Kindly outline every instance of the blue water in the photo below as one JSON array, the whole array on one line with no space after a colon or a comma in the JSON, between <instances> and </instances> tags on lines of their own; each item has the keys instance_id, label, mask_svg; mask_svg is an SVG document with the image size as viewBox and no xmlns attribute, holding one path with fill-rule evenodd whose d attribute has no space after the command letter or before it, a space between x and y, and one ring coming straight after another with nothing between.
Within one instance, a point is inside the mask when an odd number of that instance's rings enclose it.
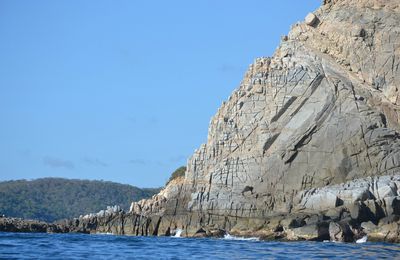
<instances>
[{"instance_id":1,"label":"blue water","mask_svg":"<svg viewBox=\"0 0 400 260\"><path fill-rule=\"evenodd\" d=\"M0 233L0 259L110 259L114 258L121 259L250 259L318 259L322 258L343 259L400 259L400 245L396 244L376 243L352 244L341 243L301 242L274 242L216 239L196 239L165 237L139 237L104 235L62 234L7 233Z\"/></svg>"}]
</instances>

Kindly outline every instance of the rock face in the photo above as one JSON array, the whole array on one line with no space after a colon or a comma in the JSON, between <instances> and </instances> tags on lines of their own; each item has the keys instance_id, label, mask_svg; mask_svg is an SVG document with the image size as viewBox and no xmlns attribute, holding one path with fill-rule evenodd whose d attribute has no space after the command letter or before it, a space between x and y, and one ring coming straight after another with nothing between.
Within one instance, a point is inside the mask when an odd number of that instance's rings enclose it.
<instances>
[{"instance_id":1,"label":"rock face","mask_svg":"<svg viewBox=\"0 0 400 260\"><path fill-rule=\"evenodd\" d=\"M192 235L201 228L222 228L232 232L248 232L263 231L269 219L305 211L318 215L323 210L332 209L358 202L370 201L379 205L379 199L396 197L394 186L384 186L382 192L369 191L373 184L381 176L392 176L398 174L400 152L398 103L397 99L400 82L400 9L398 1L344 1L328 1L303 22L295 24L272 58L259 58L249 68L240 86L221 107L211 122L207 142L198 149L189 161L185 178L178 186L168 187L152 200L134 204L133 212L145 216L163 216L159 232L163 234L168 227L184 227L185 235ZM344 185L355 187L349 192ZM361 180L365 180L367 187L360 184ZM364 178L375 176L373 181Z\"/></svg>"},{"instance_id":2,"label":"rock face","mask_svg":"<svg viewBox=\"0 0 400 260\"><path fill-rule=\"evenodd\" d=\"M369 232L379 239L381 220L400 214L398 191L400 174L399 95L400 79L400 3L396 0L329 0L303 21L294 25L272 58L258 58L248 69L239 87L221 107L210 123L207 142L200 147L189 160L185 177L174 181L151 199L133 203L129 217L124 219L121 233L148 234L166 235L178 228L183 230L183 236L193 236L222 229L232 233L244 235L257 235L272 238L283 237L289 239L332 239L349 241L363 235L366 231L361 224L368 223ZM384 225L395 225L389 229L398 240L398 222L393 219Z\"/></svg>"},{"instance_id":3,"label":"rock face","mask_svg":"<svg viewBox=\"0 0 400 260\"><path fill-rule=\"evenodd\" d=\"M399 95L400 81L400 4L398 0L325 0L322 6L302 22L295 24L272 58L258 58L248 69L239 87L221 107L211 121L207 140L189 160L185 177L176 179L151 199L134 202L129 213L115 213L107 217L93 217L76 224L89 232L95 231L142 235L170 235L177 229L183 229L182 236L201 236L222 230L234 234L260 236L266 238L354 241L368 233L371 239L399 241L400 199L399 195L400 175Z\"/></svg>"}]
</instances>

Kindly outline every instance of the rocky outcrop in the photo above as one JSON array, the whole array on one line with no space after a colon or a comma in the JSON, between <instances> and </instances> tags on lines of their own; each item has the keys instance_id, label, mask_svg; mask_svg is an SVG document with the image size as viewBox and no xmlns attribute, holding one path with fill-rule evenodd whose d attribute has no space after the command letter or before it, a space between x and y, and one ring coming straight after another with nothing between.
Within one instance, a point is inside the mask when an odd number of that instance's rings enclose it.
<instances>
[{"instance_id":1,"label":"rocky outcrop","mask_svg":"<svg viewBox=\"0 0 400 260\"><path fill-rule=\"evenodd\" d=\"M294 206L291 211L285 214L273 214L263 217L250 217L232 218L228 216L220 222L209 224L193 223L194 228L185 226L181 221L185 218L190 221L190 215L186 215L174 213L177 207L168 209L169 201L165 196L173 194L179 197L185 179L176 180L168 186L158 195L152 199L132 203L131 211L126 213L115 206L95 214L91 214L67 221L59 224L64 232L97 233L109 233L127 235L163 235L168 236L175 235L180 228L184 231L183 235L195 237L222 237L228 232L233 235L248 236L256 236L264 239L313 240L317 241L330 240L346 242L354 242L368 234L368 240L379 241L400 242L400 198L399 194L400 174L391 176L370 177L354 180L341 184L309 189L299 192L293 200ZM246 191L250 196L252 191ZM175 201L177 206L179 201Z\"/></svg>"},{"instance_id":2,"label":"rocky outcrop","mask_svg":"<svg viewBox=\"0 0 400 260\"><path fill-rule=\"evenodd\" d=\"M292 27L272 57L258 58L249 68L240 85L222 105L210 123L207 141L189 159L185 176L174 180L157 195L150 199L133 203L129 213L117 213L104 217L94 216L75 224L92 231L147 235L169 235L182 228L184 236L202 236L206 234L220 234L222 229L232 234L258 236L268 239L311 240L326 240L353 241L368 234L371 239L399 242L399 201L398 192L400 173L399 97L400 75L400 3L396 0L326 0L320 8Z\"/></svg>"},{"instance_id":3,"label":"rocky outcrop","mask_svg":"<svg viewBox=\"0 0 400 260\"><path fill-rule=\"evenodd\" d=\"M52 224L47 223L42 221L32 220L26 220L19 218L12 218L1 215L0 218L0 232L24 232L47 233L64 233L68 231L62 225Z\"/></svg>"},{"instance_id":4,"label":"rocky outcrop","mask_svg":"<svg viewBox=\"0 0 400 260\"><path fill-rule=\"evenodd\" d=\"M169 187L156 198L142 203L150 206L133 208L133 212L146 216L161 216L168 219L166 226L184 226L184 234L190 236L201 228L222 228L231 232L266 232L266 223L271 219L296 215L306 211L310 218L319 219L323 210L343 210L347 212L353 203L367 203L366 207L380 206L383 211L388 210L385 199L397 197L391 193L397 183L393 181L381 191L371 190L376 180L385 181L398 174L400 145L397 88L400 84L399 62L400 20L400 9L398 1L326 1L322 7L307 17L305 22L295 24L289 34L284 38L273 57L257 59L249 68L240 86L222 106L210 123L208 139L194 154L189 161L185 178L179 186L173 189ZM325 229L328 237L330 224L319 221L309 231L295 230L292 237L301 237L296 233L324 233L321 229ZM377 221L384 215L379 211L371 220ZM353 187L350 192L343 184ZM343 215L336 220L343 221Z\"/></svg>"},{"instance_id":5,"label":"rocky outcrop","mask_svg":"<svg viewBox=\"0 0 400 260\"><path fill-rule=\"evenodd\" d=\"M123 229L123 233L137 233L136 228L145 229L141 234L166 235L178 228L183 230L182 236L190 236L222 229L234 234L263 236L267 238L310 239L320 240L329 239L351 241L367 233L381 239L387 238L379 226L394 225L390 230L393 238L398 239L397 210L400 159L399 110L398 88L400 84L400 3L395 0L327 0L319 9L306 17L305 21L294 25L271 58L258 58L249 68L240 85L222 105L210 123L207 142L200 147L189 160L185 177L174 181L152 199L132 203L130 214L129 230Z\"/></svg>"}]
</instances>

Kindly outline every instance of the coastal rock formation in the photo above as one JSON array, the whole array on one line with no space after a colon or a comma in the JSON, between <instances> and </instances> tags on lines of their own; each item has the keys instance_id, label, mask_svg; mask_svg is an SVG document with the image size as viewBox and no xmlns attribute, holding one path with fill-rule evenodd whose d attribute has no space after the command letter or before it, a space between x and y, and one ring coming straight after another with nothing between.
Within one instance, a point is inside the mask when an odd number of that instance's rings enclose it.
<instances>
[{"instance_id":1,"label":"coastal rock formation","mask_svg":"<svg viewBox=\"0 0 400 260\"><path fill-rule=\"evenodd\" d=\"M395 0L326 0L320 8L295 25L271 58L259 58L250 66L238 88L220 108L210 123L207 142L200 147L189 160L184 178L176 179L151 199L132 203L130 212L122 216L116 215L120 228L117 233L167 235L181 228L184 236L194 236L222 229L234 234L263 236L269 238L303 239L351 241L368 233L379 239L399 240L399 225L398 218L400 197L398 197L400 156L399 114L400 60L400 3ZM110 231L113 225L105 224Z\"/></svg>"},{"instance_id":2,"label":"coastal rock formation","mask_svg":"<svg viewBox=\"0 0 400 260\"><path fill-rule=\"evenodd\" d=\"M166 189L152 199L133 204L132 212L149 218L162 217L158 233L164 233L168 228L179 227L184 228L184 235L191 236L201 229L220 228L240 234L247 233L268 233L272 228L279 231L279 227L267 224L276 218L289 219L291 215L308 214L311 218L297 221L290 238L300 238L302 233L315 233L314 238L329 237L329 223L322 222L323 211L334 211L331 221L349 221L340 226L343 234L347 232L346 225L354 229L353 233L361 233L363 229L357 225L365 221L373 221L376 225L380 219L399 214L396 210L400 158L398 86L400 86L400 2L369 0L326 1L321 8L306 17L305 22L295 24L271 58L259 58L249 68L240 86L222 106L211 121L207 142L200 147L189 160L185 177L181 182L169 185ZM305 232L304 226L315 225Z\"/></svg>"},{"instance_id":3,"label":"coastal rock formation","mask_svg":"<svg viewBox=\"0 0 400 260\"><path fill-rule=\"evenodd\" d=\"M87 219L78 219L73 225L83 232L112 232L118 234L151 235L171 235L181 228L183 236L207 236L225 231L231 234L257 236L268 239L353 241L368 234L370 239L400 242L400 200L398 188L400 184L400 113L400 2L396 0L325 0L320 8L292 27L290 33L284 38L272 58L258 58L248 69L241 84L222 105L210 123L207 141L189 159L185 176L172 181L158 194L149 199L132 203L129 213L117 212L105 217L93 216Z\"/></svg>"},{"instance_id":4,"label":"coastal rock formation","mask_svg":"<svg viewBox=\"0 0 400 260\"><path fill-rule=\"evenodd\" d=\"M52 224L47 223L42 221L32 220L27 220L19 218L11 218L1 215L0 218L0 231L5 232L30 232L45 233L43 232L52 233L63 233L67 232L62 225Z\"/></svg>"}]
</instances>

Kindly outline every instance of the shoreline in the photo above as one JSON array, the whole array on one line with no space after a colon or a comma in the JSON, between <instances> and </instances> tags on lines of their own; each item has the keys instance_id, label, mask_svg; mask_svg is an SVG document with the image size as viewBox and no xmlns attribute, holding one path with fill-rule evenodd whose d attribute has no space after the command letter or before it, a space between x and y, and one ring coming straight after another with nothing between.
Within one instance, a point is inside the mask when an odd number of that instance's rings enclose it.
<instances>
[{"instance_id":1,"label":"shoreline","mask_svg":"<svg viewBox=\"0 0 400 260\"><path fill-rule=\"evenodd\" d=\"M76 226L75 225L69 226L64 224L54 223L49 223L37 220L27 220L19 218L5 217L0 217L0 232L15 233L36 233L59 234L76 234L99 235L133 236L152 237L168 237L191 238L209 238L237 240L252 240L268 242L294 242L307 241L311 242L356 243L367 236L366 242L379 242L395 244L399 244L400 240L398 237L388 236L388 232L387 228L397 222L390 223L389 226L384 225L372 232L367 233L363 231L356 236L353 236L351 240L335 240L332 236L332 230L327 229L330 234L326 233L322 233L318 235L314 232L307 233L303 230L309 229L310 225L297 228L286 228L282 231L261 230L255 231L239 232L234 230L229 232L222 229L206 229L202 228L201 231L189 236L185 235L175 237L175 233L156 235L149 235L114 232L100 232L101 226L93 225L89 228L83 226L89 224L81 221L80 225ZM124 214L130 214L121 212L110 216L110 220L116 218ZM326 226L327 222L322 222L315 224L318 226ZM330 223L336 222L328 222L330 227Z\"/></svg>"}]
</instances>

